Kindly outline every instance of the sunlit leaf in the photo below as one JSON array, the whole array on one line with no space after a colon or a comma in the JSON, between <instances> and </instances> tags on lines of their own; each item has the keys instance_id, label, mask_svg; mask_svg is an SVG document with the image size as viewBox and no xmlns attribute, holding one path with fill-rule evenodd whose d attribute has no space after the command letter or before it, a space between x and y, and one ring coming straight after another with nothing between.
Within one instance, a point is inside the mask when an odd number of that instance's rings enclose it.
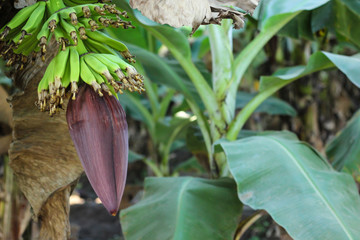
<instances>
[{"instance_id":1,"label":"sunlit leaf","mask_svg":"<svg viewBox=\"0 0 360 240\"><path fill-rule=\"evenodd\" d=\"M326 152L328 157L331 161L334 168L340 171L343 170L355 176L360 176L360 121L360 111L358 111L347 124L344 129L337 133L336 137L328 144L326 148Z\"/></svg>"},{"instance_id":2,"label":"sunlit leaf","mask_svg":"<svg viewBox=\"0 0 360 240\"><path fill-rule=\"evenodd\" d=\"M241 201L255 209L264 209L295 239L317 240L322 239L360 239L360 230L357 224L360 220L360 198L354 181L348 174L336 172L314 149L298 140L268 135L251 137L231 142L223 142L221 145L226 155L230 170L238 186L238 195Z\"/></svg>"},{"instance_id":3,"label":"sunlit leaf","mask_svg":"<svg viewBox=\"0 0 360 240\"><path fill-rule=\"evenodd\" d=\"M187 177L180 177L178 178L147 178L145 181L145 192L144 197L140 202L129 208L121 211L121 221L123 232L127 240L150 239L156 240L177 239L210 239L215 240L232 239L241 213L242 205L236 195L236 186L232 179L219 179L215 180Z\"/></svg>"}]
</instances>

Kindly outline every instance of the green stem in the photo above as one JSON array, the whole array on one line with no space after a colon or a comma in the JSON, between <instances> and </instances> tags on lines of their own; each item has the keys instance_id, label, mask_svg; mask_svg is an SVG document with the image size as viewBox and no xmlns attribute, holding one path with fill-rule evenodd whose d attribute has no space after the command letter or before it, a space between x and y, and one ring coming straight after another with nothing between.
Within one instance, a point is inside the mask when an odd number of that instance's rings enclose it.
<instances>
[{"instance_id":1,"label":"green stem","mask_svg":"<svg viewBox=\"0 0 360 240\"><path fill-rule=\"evenodd\" d=\"M241 52L234 60L232 76L231 81L224 87L220 89L218 95L222 96L226 96L225 102L227 106L227 111L234 114L235 113L236 97L237 91L242 79L244 74L249 67L252 62L268 41L281 29L291 20L301 12L290 13L284 16L279 20L272 22L272 24L258 34L255 39L250 42Z\"/></svg>"},{"instance_id":2,"label":"green stem","mask_svg":"<svg viewBox=\"0 0 360 240\"><path fill-rule=\"evenodd\" d=\"M144 76L144 83L146 91L146 94L149 100L151 108L153 114L159 111L159 103L158 98L156 94L151 81L149 80L143 67L140 63L136 63L135 66L137 70L140 74Z\"/></svg>"},{"instance_id":3,"label":"green stem","mask_svg":"<svg viewBox=\"0 0 360 240\"><path fill-rule=\"evenodd\" d=\"M178 135L186 125L190 124L188 123L190 122L186 121L176 128L172 133L164 148L162 155L163 155L162 164L162 169L164 169L166 173L167 177L170 173L169 166L169 160L170 150L173 143Z\"/></svg>"},{"instance_id":4,"label":"green stem","mask_svg":"<svg viewBox=\"0 0 360 240\"><path fill-rule=\"evenodd\" d=\"M150 32L147 32L148 48L149 51L153 53L155 53L155 45L156 41L153 40L155 40L153 36Z\"/></svg>"},{"instance_id":5,"label":"green stem","mask_svg":"<svg viewBox=\"0 0 360 240\"><path fill-rule=\"evenodd\" d=\"M201 89L204 84L205 88L201 94L202 98L206 98L204 102L209 110L209 114L212 115L216 113L216 108L211 104L217 103L213 93L204 78L195 66L192 63L190 59L185 58L170 41L166 40L168 39L152 27L144 26L148 31L152 33L155 37L165 44L172 52L175 58L180 62L181 59L182 65L187 64L191 64L194 66L187 67L187 72L193 82L197 82L196 87ZM193 112L197 117L197 121L202 133L208 153L210 165L211 169L215 171L215 165L213 161L212 152L212 140L210 134L209 124L203 112L200 108L191 94L181 81L179 82L182 91L190 107ZM192 74L192 69L195 69L196 74ZM208 96L209 101L205 101Z\"/></svg>"},{"instance_id":6,"label":"green stem","mask_svg":"<svg viewBox=\"0 0 360 240\"><path fill-rule=\"evenodd\" d=\"M155 163L148 159L143 159L144 163L153 171L156 177L162 177L164 176L160 169L158 167Z\"/></svg>"},{"instance_id":7,"label":"green stem","mask_svg":"<svg viewBox=\"0 0 360 240\"><path fill-rule=\"evenodd\" d=\"M215 94L217 103L221 112L223 120L224 121L229 124L232 120L235 114L227 111L225 100L225 96L222 95L224 86L227 86L231 79L232 75L233 56L232 49L232 34L231 20L229 21L224 21L222 26L211 25L208 27L212 58L212 70L213 90ZM225 128L220 129L216 128L212 129L213 139L215 140L220 139L224 135L226 130Z\"/></svg>"},{"instance_id":8,"label":"green stem","mask_svg":"<svg viewBox=\"0 0 360 240\"><path fill-rule=\"evenodd\" d=\"M273 94L283 87L289 84L295 80L297 79L294 79L290 81L284 81L284 83L280 85L269 88L263 91L258 94L239 112L236 117L232 123L229 127L229 130L227 134L227 139L231 141L236 140L239 133L242 128L247 120L260 104Z\"/></svg>"},{"instance_id":9,"label":"green stem","mask_svg":"<svg viewBox=\"0 0 360 240\"><path fill-rule=\"evenodd\" d=\"M198 69L191 60L191 59L184 57L182 53L178 51L176 46L172 43L163 35L153 28L149 27L146 29L149 31L166 46L168 47L170 51L173 55L178 61L190 78L198 92L203 102L211 120L214 122L217 128L222 129L226 127L226 126L223 122L221 114L218 107L215 95L211 88L203 76Z\"/></svg>"},{"instance_id":10,"label":"green stem","mask_svg":"<svg viewBox=\"0 0 360 240\"><path fill-rule=\"evenodd\" d=\"M144 80L144 85L146 90L146 94L148 97L150 103L151 109L153 113L157 112L159 108L159 103L157 97L153 88L152 83L148 78L149 77L145 77ZM140 74L142 74L141 72Z\"/></svg>"},{"instance_id":11,"label":"green stem","mask_svg":"<svg viewBox=\"0 0 360 240\"><path fill-rule=\"evenodd\" d=\"M155 114L156 116L155 115L156 122L159 119L164 118L168 109L172 99L175 94L176 91L172 89L168 89L168 91L164 98L161 100L160 107L159 111Z\"/></svg>"}]
</instances>

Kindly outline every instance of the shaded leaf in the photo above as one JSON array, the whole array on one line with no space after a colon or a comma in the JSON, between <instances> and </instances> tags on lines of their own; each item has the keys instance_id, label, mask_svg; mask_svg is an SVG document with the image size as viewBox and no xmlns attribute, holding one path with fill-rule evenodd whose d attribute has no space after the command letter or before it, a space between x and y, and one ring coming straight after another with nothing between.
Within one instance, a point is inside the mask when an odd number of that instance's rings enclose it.
<instances>
[{"instance_id":1,"label":"shaded leaf","mask_svg":"<svg viewBox=\"0 0 360 240\"><path fill-rule=\"evenodd\" d=\"M360 176L360 121L360 111L358 111L351 119L347 124L344 129L337 133L336 137L329 142L326 147L326 153L328 157L331 161L334 168L340 171L343 170L352 174L356 176Z\"/></svg>"},{"instance_id":2,"label":"shaded leaf","mask_svg":"<svg viewBox=\"0 0 360 240\"><path fill-rule=\"evenodd\" d=\"M360 42L359 44L360 34L360 30L356 23L360 22L360 11L359 2L355 1L343 0L334 0L334 18L335 16L334 22L335 28L338 35L343 38L344 41L350 42L359 48L360 48Z\"/></svg>"},{"instance_id":3,"label":"shaded leaf","mask_svg":"<svg viewBox=\"0 0 360 240\"><path fill-rule=\"evenodd\" d=\"M287 139L277 136L268 135L251 137L231 142L223 142L221 145L226 155L230 170L238 186L238 194L241 201L255 209L265 209L279 224L283 226L294 239L316 240L321 239L360 239L360 230L357 224L360 220L360 200L356 186L351 176L334 171L328 163L316 151L300 141Z\"/></svg>"},{"instance_id":4,"label":"shaded leaf","mask_svg":"<svg viewBox=\"0 0 360 240\"><path fill-rule=\"evenodd\" d=\"M330 0L319 0L315 1L311 0L295 0L291 1L275 0L262 0L261 3L258 17L259 21L259 25L261 30L265 30L270 27L276 22L286 17L286 15L300 11L307 10L312 10L326 4Z\"/></svg>"},{"instance_id":5,"label":"shaded leaf","mask_svg":"<svg viewBox=\"0 0 360 240\"><path fill-rule=\"evenodd\" d=\"M296 110L289 104L286 102L280 99L274 97L270 97L264 101L255 111L256 112L261 112L266 113L272 115L283 115L296 116L297 114ZM236 99L236 107L238 108L242 108L246 106L256 94L257 93L238 92Z\"/></svg>"},{"instance_id":6,"label":"shaded leaf","mask_svg":"<svg viewBox=\"0 0 360 240\"><path fill-rule=\"evenodd\" d=\"M135 162L139 160L141 160L145 158L146 157L133 151L129 150L128 158L128 162L131 163Z\"/></svg>"},{"instance_id":7,"label":"shaded leaf","mask_svg":"<svg viewBox=\"0 0 360 240\"><path fill-rule=\"evenodd\" d=\"M196 158L197 157L191 157L191 158L179 164L174 170L175 173L180 172L194 172L194 171L198 173L206 173L206 171L202 165L200 164Z\"/></svg>"},{"instance_id":8,"label":"shaded leaf","mask_svg":"<svg viewBox=\"0 0 360 240\"><path fill-rule=\"evenodd\" d=\"M144 198L137 204L121 212L121 223L125 237L129 240L136 239L162 240L173 239L210 239L215 240L232 239L241 213L242 206L236 195L236 188L232 179L222 179L212 180L188 177L180 177L178 178L147 178L145 181L145 191Z\"/></svg>"},{"instance_id":9,"label":"shaded leaf","mask_svg":"<svg viewBox=\"0 0 360 240\"><path fill-rule=\"evenodd\" d=\"M360 88L360 80L358 77L360 74L360 68L358 67L360 63L360 59L358 55L350 56L346 56L324 52L315 52L310 58L306 66L298 66L281 69L274 73L274 75L272 76L261 77L260 92L273 88L277 88L285 85L304 76L314 72L334 67L338 67L349 79L353 83Z\"/></svg>"}]
</instances>

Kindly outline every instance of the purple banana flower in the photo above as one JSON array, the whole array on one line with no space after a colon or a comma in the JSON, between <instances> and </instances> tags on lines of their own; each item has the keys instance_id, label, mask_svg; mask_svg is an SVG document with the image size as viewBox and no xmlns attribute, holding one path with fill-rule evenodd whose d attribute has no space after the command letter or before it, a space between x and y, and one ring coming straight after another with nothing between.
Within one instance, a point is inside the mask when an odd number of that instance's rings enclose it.
<instances>
[{"instance_id":1,"label":"purple banana flower","mask_svg":"<svg viewBox=\"0 0 360 240\"><path fill-rule=\"evenodd\" d=\"M87 176L94 190L110 214L114 215L118 212L125 185L126 179L128 159L128 130L125 112L116 98L107 94L101 97L88 85L84 85L79 92L76 100L70 100L67 109L67 121L71 137Z\"/></svg>"}]
</instances>

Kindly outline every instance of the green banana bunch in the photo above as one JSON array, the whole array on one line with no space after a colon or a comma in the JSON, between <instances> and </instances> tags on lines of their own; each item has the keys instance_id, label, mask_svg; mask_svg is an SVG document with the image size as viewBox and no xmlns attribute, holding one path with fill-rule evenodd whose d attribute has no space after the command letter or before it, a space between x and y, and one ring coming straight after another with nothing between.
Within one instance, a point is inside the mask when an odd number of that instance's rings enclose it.
<instances>
[{"instance_id":1,"label":"green banana bunch","mask_svg":"<svg viewBox=\"0 0 360 240\"><path fill-rule=\"evenodd\" d=\"M117 92L121 93L125 90L141 92L145 91L143 83L143 78L130 63L135 63L133 57L124 43L98 30L110 27L134 28L130 22L125 20L127 17L126 13L117 9L115 5L107 4L108 1L70 0L50 0L39 2L23 9L5 26L0 31L0 56L7 60L7 66L13 66L21 71L28 62L35 62L39 55L44 62L47 51L47 47L51 40L55 40L58 46L58 52L47 68L38 86L38 104L40 111L49 111L52 116L61 109L66 98L71 95L74 101L76 98L81 84L89 84L100 97L105 94L117 96Z\"/></svg>"}]
</instances>

